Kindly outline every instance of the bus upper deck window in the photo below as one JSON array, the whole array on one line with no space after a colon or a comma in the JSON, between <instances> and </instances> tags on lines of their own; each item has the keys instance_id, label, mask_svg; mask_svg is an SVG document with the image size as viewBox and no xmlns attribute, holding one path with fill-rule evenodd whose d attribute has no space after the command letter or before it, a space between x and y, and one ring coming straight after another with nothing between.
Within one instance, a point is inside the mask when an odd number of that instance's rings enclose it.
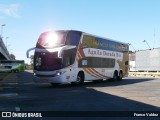
<instances>
[{"instance_id":1,"label":"bus upper deck window","mask_svg":"<svg viewBox=\"0 0 160 120\"><path fill-rule=\"evenodd\" d=\"M66 43L64 44L69 45L73 45L78 46L80 39L81 34L79 32L75 32L71 31L72 32L69 32L67 36Z\"/></svg>"}]
</instances>

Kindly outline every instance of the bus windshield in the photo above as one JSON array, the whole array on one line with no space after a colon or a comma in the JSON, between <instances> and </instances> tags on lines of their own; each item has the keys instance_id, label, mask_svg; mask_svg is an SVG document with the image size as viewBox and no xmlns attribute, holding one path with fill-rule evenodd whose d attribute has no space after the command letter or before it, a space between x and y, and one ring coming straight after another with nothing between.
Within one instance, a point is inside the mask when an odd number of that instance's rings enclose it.
<instances>
[{"instance_id":1,"label":"bus windshield","mask_svg":"<svg viewBox=\"0 0 160 120\"><path fill-rule=\"evenodd\" d=\"M65 44L65 42L66 32L61 32L63 31L59 32L46 32L41 34L38 40L37 44L37 48L51 48L61 46Z\"/></svg>"},{"instance_id":2,"label":"bus windshield","mask_svg":"<svg viewBox=\"0 0 160 120\"><path fill-rule=\"evenodd\" d=\"M50 52L52 53L48 52L44 53L46 52L36 52L34 58L34 66L35 70L44 71L48 71L57 70L61 68L62 66L62 62L60 58L57 58L57 52Z\"/></svg>"}]
</instances>

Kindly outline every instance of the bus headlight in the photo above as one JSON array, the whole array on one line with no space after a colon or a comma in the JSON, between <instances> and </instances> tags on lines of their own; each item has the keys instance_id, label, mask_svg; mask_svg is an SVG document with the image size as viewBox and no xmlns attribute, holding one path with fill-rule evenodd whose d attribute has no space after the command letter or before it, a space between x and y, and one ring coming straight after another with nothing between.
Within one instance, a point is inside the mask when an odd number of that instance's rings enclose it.
<instances>
[{"instance_id":1,"label":"bus headlight","mask_svg":"<svg viewBox=\"0 0 160 120\"><path fill-rule=\"evenodd\" d=\"M33 71L33 75L35 76L36 75L36 71Z\"/></svg>"},{"instance_id":2,"label":"bus headlight","mask_svg":"<svg viewBox=\"0 0 160 120\"><path fill-rule=\"evenodd\" d=\"M56 71L56 75L58 76L65 73L65 71Z\"/></svg>"}]
</instances>

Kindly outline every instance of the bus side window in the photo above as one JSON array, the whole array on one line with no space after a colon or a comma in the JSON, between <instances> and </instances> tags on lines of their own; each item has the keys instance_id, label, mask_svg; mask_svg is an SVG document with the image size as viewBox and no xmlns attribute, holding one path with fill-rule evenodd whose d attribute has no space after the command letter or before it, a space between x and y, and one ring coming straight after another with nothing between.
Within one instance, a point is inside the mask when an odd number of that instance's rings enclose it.
<instances>
[{"instance_id":1,"label":"bus side window","mask_svg":"<svg viewBox=\"0 0 160 120\"><path fill-rule=\"evenodd\" d=\"M128 61L125 61L125 65L128 65Z\"/></svg>"},{"instance_id":2,"label":"bus side window","mask_svg":"<svg viewBox=\"0 0 160 120\"><path fill-rule=\"evenodd\" d=\"M76 48L72 48L74 49L64 50L63 55L63 60L64 66L68 66L74 64L76 53Z\"/></svg>"},{"instance_id":3,"label":"bus side window","mask_svg":"<svg viewBox=\"0 0 160 120\"><path fill-rule=\"evenodd\" d=\"M65 66L68 66L72 64L72 56L68 56L66 57Z\"/></svg>"}]
</instances>

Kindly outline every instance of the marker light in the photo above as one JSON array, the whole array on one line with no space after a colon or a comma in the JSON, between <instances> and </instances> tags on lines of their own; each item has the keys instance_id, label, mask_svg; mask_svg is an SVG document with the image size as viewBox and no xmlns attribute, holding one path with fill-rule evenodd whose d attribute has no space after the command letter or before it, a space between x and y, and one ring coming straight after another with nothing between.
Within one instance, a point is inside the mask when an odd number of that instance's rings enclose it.
<instances>
[{"instance_id":1,"label":"marker light","mask_svg":"<svg viewBox=\"0 0 160 120\"><path fill-rule=\"evenodd\" d=\"M46 46L50 47L55 45L58 41L58 35L55 33L49 33L46 37L45 46Z\"/></svg>"}]
</instances>

